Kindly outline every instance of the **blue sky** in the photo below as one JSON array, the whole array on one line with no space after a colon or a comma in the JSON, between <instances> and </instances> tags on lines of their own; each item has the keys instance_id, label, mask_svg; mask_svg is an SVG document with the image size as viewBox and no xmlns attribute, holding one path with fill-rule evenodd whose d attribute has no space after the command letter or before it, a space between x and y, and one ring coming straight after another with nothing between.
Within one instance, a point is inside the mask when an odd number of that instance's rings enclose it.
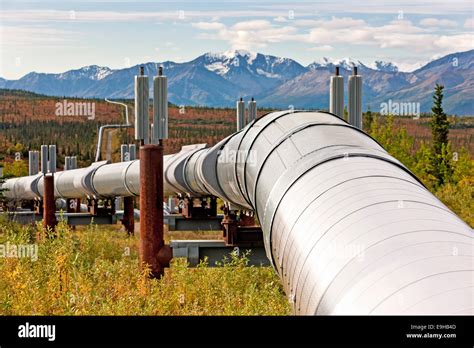
<instances>
[{"instance_id":1,"label":"blue sky","mask_svg":"<svg viewBox=\"0 0 474 348\"><path fill-rule=\"evenodd\" d=\"M217 1L199 2L195 1L175 2L149 1L134 2L124 1L23 1L0 0L0 76L9 79L16 79L31 71L44 72L60 72L94 64L116 68L122 68L149 61L159 62L169 60L179 62L188 61L206 52L221 52L236 49L241 49L292 58L305 65L327 56L333 60L349 57L370 64L377 60L393 61L404 71L410 71L431 60L449 53L474 49L473 19L474 1L423 1L405 0L356 2L352 0L299 2L281 1Z\"/></svg>"}]
</instances>

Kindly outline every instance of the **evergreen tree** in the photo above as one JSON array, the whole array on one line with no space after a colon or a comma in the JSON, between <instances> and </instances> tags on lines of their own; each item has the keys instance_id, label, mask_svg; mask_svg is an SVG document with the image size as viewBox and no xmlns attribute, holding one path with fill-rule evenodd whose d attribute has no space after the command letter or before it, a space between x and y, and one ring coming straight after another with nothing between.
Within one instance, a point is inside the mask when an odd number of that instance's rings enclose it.
<instances>
[{"instance_id":1,"label":"evergreen tree","mask_svg":"<svg viewBox=\"0 0 474 348\"><path fill-rule=\"evenodd\" d=\"M0 165L0 203L3 203L4 201L4 191L7 189L3 188L2 189L2 185L5 181L3 177L3 167L4 166ZM3 155L0 159L3 160Z\"/></svg>"},{"instance_id":2,"label":"evergreen tree","mask_svg":"<svg viewBox=\"0 0 474 348\"><path fill-rule=\"evenodd\" d=\"M436 178L439 185L441 185L448 181L450 176L451 170L447 152L448 144L449 123L447 117L447 116L442 107L443 93L444 86L436 84L433 99L432 116L430 124L433 140L432 148L433 174Z\"/></svg>"},{"instance_id":3,"label":"evergreen tree","mask_svg":"<svg viewBox=\"0 0 474 348\"><path fill-rule=\"evenodd\" d=\"M373 117L373 115L371 111L370 106L368 106L368 109L366 113L365 114L365 119L363 124L364 128L368 131L370 131L372 127Z\"/></svg>"}]
</instances>

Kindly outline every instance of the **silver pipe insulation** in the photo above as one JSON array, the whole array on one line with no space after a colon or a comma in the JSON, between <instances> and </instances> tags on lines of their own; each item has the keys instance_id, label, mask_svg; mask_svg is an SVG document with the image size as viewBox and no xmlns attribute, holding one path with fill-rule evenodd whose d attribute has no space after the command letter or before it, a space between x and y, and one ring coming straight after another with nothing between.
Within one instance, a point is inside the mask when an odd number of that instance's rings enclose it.
<instances>
[{"instance_id":1,"label":"silver pipe insulation","mask_svg":"<svg viewBox=\"0 0 474 348\"><path fill-rule=\"evenodd\" d=\"M77 168L77 156L65 156L64 165L64 170L78 169Z\"/></svg>"},{"instance_id":2,"label":"silver pipe insulation","mask_svg":"<svg viewBox=\"0 0 474 348\"><path fill-rule=\"evenodd\" d=\"M329 110L331 113L336 115L342 119L344 119L344 77L339 75L339 67L336 67L336 71L335 75L330 77L330 85L329 89L330 93Z\"/></svg>"},{"instance_id":3,"label":"silver pipe insulation","mask_svg":"<svg viewBox=\"0 0 474 348\"><path fill-rule=\"evenodd\" d=\"M243 128L245 127L245 103L241 97L236 103L236 127L237 131L239 131Z\"/></svg>"},{"instance_id":4,"label":"silver pipe insulation","mask_svg":"<svg viewBox=\"0 0 474 348\"><path fill-rule=\"evenodd\" d=\"M257 107L256 102L253 97L252 97L250 101L248 103L248 123L252 122L253 121L257 118Z\"/></svg>"},{"instance_id":5,"label":"silver pipe insulation","mask_svg":"<svg viewBox=\"0 0 474 348\"><path fill-rule=\"evenodd\" d=\"M254 121L209 149L203 144L186 146L176 154L165 156L164 181L166 194L189 193L193 196L206 195L218 196L235 208L254 211L262 227L267 255L279 275L296 314L474 314L474 241L472 229L427 190L411 172L370 137L333 114L321 112L284 111L271 113ZM89 195L105 197L135 195L139 194L139 165L137 161L109 164L105 162L94 163L91 167L55 173L56 196L64 198L76 198ZM7 180L5 186L10 189L5 195L12 199L27 199L40 196L42 179L41 175Z\"/></svg>"},{"instance_id":6,"label":"silver pipe insulation","mask_svg":"<svg viewBox=\"0 0 474 348\"><path fill-rule=\"evenodd\" d=\"M149 87L148 76L144 76L144 69L142 66L140 69L140 75L135 76L134 92L135 98L135 140L142 140L145 144L149 143L149 99Z\"/></svg>"},{"instance_id":7,"label":"silver pipe insulation","mask_svg":"<svg viewBox=\"0 0 474 348\"><path fill-rule=\"evenodd\" d=\"M39 173L39 151L29 151L29 155L28 160L29 160L28 169L28 175L35 175Z\"/></svg>"},{"instance_id":8,"label":"silver pipe insulation","mask_svg":"<svg viewBox=\"0 0 474 348\"><path fill-rule=\"evenodd\" d=\"M362 78L359 74L358 76L357 67L353 66L353 75L349 76L348 83L348 107L349 123L357 128L362 129Z\"/></svg>"},{"instance_id":9,"label":"silver pipe insulation","mask_svg":"<svg viewBox=\"0 0 474 348\"><path fill-rule=\"evenodd\" d=\"M112 163L106 161L96 162L88 167L55 172L55 198L106 198L134 196L138 196L140 191L139 186L139 160L132 160L124 162ZM4 193L7 200L14 201L41 199L43 195L43 174L7 179L2 187L6 189ZM205 143L193 145L183 146L182 150L176 154L164 156L165 180L164 190L166 195L171 195L177 192L186 192L189 187L183 186L179 172L183 167L183 163L179 161L193 152L206 147Z\"/></svg>"},{"instance_id":10,"label":"silver pipe insulation","mask_svg":"<svg viewBox=\"0 0 474 348\"><path fill-rule=\"evenodd\" d=\"M152 144L158 144L159 139L164 139L168 138L168 90L167 88L168 84L166 76L162 75L163 71L162 67L159 67L158 72L158 76L153 77L153 87L154 85L153 94L153 121Z\"/></svg>"},{"instance_id":11,"label":"silver pipe insulation","mask_svg":"<svg viewBox=\"0 0 474 348\"><path fill-rule=\"evenodd\" d=\"M48 164L48 153L49 155L48 145L41 145L41 169L42 173L47 173L49 169Z\"/></svg>"}]
</instances>

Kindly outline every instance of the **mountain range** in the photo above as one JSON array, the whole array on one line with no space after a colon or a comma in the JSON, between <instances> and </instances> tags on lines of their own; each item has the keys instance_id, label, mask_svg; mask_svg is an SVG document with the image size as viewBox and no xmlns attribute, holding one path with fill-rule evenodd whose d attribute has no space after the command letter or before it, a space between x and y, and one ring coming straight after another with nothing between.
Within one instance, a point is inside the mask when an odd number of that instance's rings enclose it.
<instances>
[{"instance_id":1,"label":"mountain range","mask_svg":"<svg viewBox=\"0 0 474 348\"><path fill-rule=\"evenodd\" d=\"M347 102L347 77L351 74L352 66L357 66L359 73L363 78L363 92L364 108L379 111L382 103L390 101L403 103L410 102L420 103L421 112L429 111L432 104L432 95L435 83L439 83L445 86L444 108L447 113L461 115L474 115L474 50L454 53L432 61L413 72L401 72L394 63L379 61L367 65L358 60L348 59L332 61L324 57L304 67L295 60L239 50L221 53L206 53L188 62L178 63L168 61L160 63L151 62L122 69L112 69L95 65L88 66L58 74L31 72L17 80L8 80L0 78L0 88L25 90L47 95L56 96L94 98L133 98L134 88L134 76L138 73L140 65L145 67L145 74L155 77L159 66L163 66L164 71L169 80L169 101L177 105L200 105L214 107L234 106L237 99L255 97L259 106L279 108L287 108L291 105L295 108L327 109L329 98L329 80L336 66L340 66L340 73L345 77Z\"/></svg>"}]
</instances>

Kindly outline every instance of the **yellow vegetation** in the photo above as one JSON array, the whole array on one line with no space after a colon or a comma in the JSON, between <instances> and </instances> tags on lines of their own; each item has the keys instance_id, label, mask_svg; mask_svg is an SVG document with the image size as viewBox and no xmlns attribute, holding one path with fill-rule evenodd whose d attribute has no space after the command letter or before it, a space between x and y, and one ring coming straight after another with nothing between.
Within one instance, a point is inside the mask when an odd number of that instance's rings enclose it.
<instances>
[{"instance_id":1,"label":"yellow vegetation","mask_svg":"<svg viewBox=\"0 0 474 348\"><path fill-rule=\"evenodd\" d=\"M74 231L62 224L57 227L56 238L42 238L38 243L38 258L36 262L28 258L0 258L0 315L7 315L279 315L290 314L290 307L280 285L278 278L270 267L246 267L247 257L232 256L224 262L222 267L212 268L203 264L196 268L188 268L184 259L175 259L162 280L149 280L145 273L138 272L138 237L130 237L113 227L102 227L92 226ZM36 233L34 228L23 227L2 221L0 225L0 243L22 244L35 242L31 237Z\"/></svg>"}]
</instances>

